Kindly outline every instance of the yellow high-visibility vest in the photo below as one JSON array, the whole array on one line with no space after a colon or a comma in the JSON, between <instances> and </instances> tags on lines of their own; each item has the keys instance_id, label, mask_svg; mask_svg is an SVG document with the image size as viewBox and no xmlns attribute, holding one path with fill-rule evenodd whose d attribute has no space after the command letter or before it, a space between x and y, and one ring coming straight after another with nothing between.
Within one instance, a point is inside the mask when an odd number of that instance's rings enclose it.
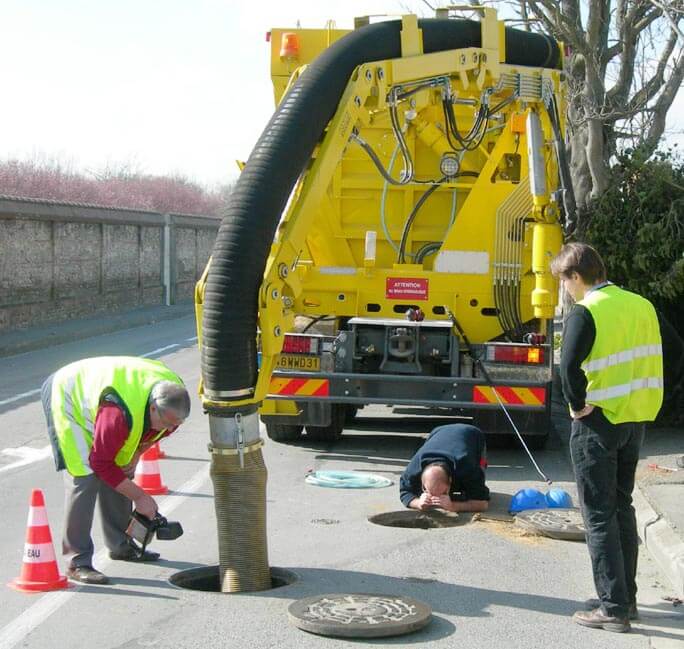
<instances>
[{"instance_id":1,"label":"yellow high-visibility vest","mask_svg":"<svg viewBox=\"0 0 684 649\"><path fill-rule=\"evenodd\" d=\"M590 291L579 303L588 309L595 323L596 339L588 356L581 365L588 380L586 402L601 408L606 418L612 423L653 421L659 412L663 398L663 378L662 343L658 319L653 305L643 297L612 285L596 290Z\"/></svg>"},{"instance_id":2,"label":"yellow high-visibility vest","mask_svg":"<svg viewBox=\"0 0 684 649\"><path fill-rule=\"evenodd\" d=\"M89 463L89 455L92 448L96 416L102 400L108 393L113 393L123 402L129 414L131 426L125 443L114 460L118 466L124 466L131 461L141 439L151 391L155 384L161 381L168 381L183 385L182 380L161 362L137 357L113 356L85 359L69 364L56 372L52 384L51 407L57 440L68 471L72 476L84 476L92 473Z\"/></svg>"}]
</instances>

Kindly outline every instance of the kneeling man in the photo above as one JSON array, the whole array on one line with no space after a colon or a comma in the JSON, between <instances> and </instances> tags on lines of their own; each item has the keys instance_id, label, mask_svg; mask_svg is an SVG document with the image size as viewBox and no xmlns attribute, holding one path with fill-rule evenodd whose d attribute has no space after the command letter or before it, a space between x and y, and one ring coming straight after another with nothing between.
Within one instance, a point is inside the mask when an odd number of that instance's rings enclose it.
<instances>
[{"instance_id":1,"label":"kneeling man","mask_svg":"<svg viewBox=\"0 0 684 649\"><path fill-rule=\"evenodd\" d=\"M487 510L490 497L489 490L486 486L484 470L486 466L484 433L475 426L463 424L451 424L435 428L412 459L400 479L400 499L405 506L413 509L424 510L435 507L454 512L477 512Z\"/></svg>"}]
</instances>

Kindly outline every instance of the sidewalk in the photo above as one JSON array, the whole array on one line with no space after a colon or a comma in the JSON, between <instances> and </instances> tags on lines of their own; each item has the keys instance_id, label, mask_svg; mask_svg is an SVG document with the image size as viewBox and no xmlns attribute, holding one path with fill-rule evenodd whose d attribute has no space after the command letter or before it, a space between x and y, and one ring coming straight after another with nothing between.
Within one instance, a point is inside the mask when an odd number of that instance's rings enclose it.
<instances>
[{"instance_id":1,"label":"sidewalk","mask_svg":"<svg viewBox=\"0 0 684 649\"><path fill-rule=\"evenodd\" d=\"M634 502L641 539L665 575L670 579L679 597L684 597L684 469L677 467L676 460L684 454L684 430L672 428L647 428L645 440L636 476L637 480L634 497ZM680 470L670 472L665 468L649 468L649 464Z\"/></svg>"},{"instance_id":2,"label":"sidewalk","mask_svg":"<svg viewBox=\"0 0 684 649\"><path fill-rule=\"evenodd\" d=\"M650 469L648 464L677 469L676 459L684 453L684 430L673 428L647 428L637 472L633 499L639 533L643 545L654 559L661 571L668 579L677 596L684 599L684 470ZM560 393L560 386L557 381L554 387L554 401L552 411L553 423L569 459L570 416Z\"/></svg>"},{"instance_id":3,"label":"sidewalk","mask_svg":"<svg viewBox=\"0 0 684 649\"><path fill-rule=\"evenodd\" d=\"M194 312L194 305L190 302L169 306L158 305L143 307L117 313L104 313L94 317L74 320L18 330L0 335L0 357L9 356L64 343L140 326L187 316Z\"/></svg>"}]
</instances>

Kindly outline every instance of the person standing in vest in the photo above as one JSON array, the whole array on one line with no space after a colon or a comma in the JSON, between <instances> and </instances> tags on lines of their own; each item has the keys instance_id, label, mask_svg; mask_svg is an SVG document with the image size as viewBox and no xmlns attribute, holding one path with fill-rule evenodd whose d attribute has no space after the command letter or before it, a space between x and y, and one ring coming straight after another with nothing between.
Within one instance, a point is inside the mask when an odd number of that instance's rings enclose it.
<instances>
[{"instance_id":1,"label":"person standing in vest","mask_svg":"<svg viewBox=\"0 0 684 649\"><path fill-rule=\"evenodd\" d=\"M132 481L139 457L148 448L177 429L190 414L190 398L182 380L161 362L137 357L113 356L84 359L61 368L46 380L40 391L57 471L65 469L66 510L63 535L63 554L69 557L67 574L70 579L90 584L107 584L108 578L92 566L94 547L91 534L96 499L99 503L105 542L112 560L155 561L160 555L146 550L143 554L125 534L133 504L138 512L150 518L154 517L158 509L156 501Z\"/></svg>"},{"instance_id":2,"label":"person standing in vest","mask_svg":"<svg viewBox=\"0 0 684 649\"><path fill-rule=\"evenodd\" d=\"M607 282L604 263L595 249L584 243L570 243L563 246L550 268L576 303L564 324L560 370L563 392L568 403L572 420L570 448L598 600L590 600L590 610L576 612L572 619L580 625L622 633L630 629L630 619L636 619L636 578L638 543L636 520L631 497L646 422L656 419L663 400L663 367L661 325L654 306L645 298Z\"/></svg>"}]
</instances>

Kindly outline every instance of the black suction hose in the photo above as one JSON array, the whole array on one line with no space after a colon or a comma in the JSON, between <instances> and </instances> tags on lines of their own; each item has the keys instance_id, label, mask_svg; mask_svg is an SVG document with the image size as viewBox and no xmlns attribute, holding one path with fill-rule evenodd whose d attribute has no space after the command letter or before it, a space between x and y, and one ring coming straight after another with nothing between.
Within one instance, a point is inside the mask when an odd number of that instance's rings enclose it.
<instances>
[{"instance_id":1,"label":"black suction hose","mask_svg":"<svg viewBox=\"0 0 684 649\"><path fill-rule=\"evenodd\" d=\"M262 281L265 264L278 222L294 185L309 161L313 150L336 111L343 92L354 69L364 63L401 57L400 21L388 21L369 25L349 33L326 50L308 66L278 107L255 146L229 200L215 243L205 289L203 313L201 363L205 396L213 401L238 400L251 395L257 379L256 341L258 293ZM439 19L427 19L419 21L426 53L481 45L481 23L476 21ZM506 63L556 68L560 62L560 53L556 42L547 36L506 28Z\"/></svg>"}]
</instances>

